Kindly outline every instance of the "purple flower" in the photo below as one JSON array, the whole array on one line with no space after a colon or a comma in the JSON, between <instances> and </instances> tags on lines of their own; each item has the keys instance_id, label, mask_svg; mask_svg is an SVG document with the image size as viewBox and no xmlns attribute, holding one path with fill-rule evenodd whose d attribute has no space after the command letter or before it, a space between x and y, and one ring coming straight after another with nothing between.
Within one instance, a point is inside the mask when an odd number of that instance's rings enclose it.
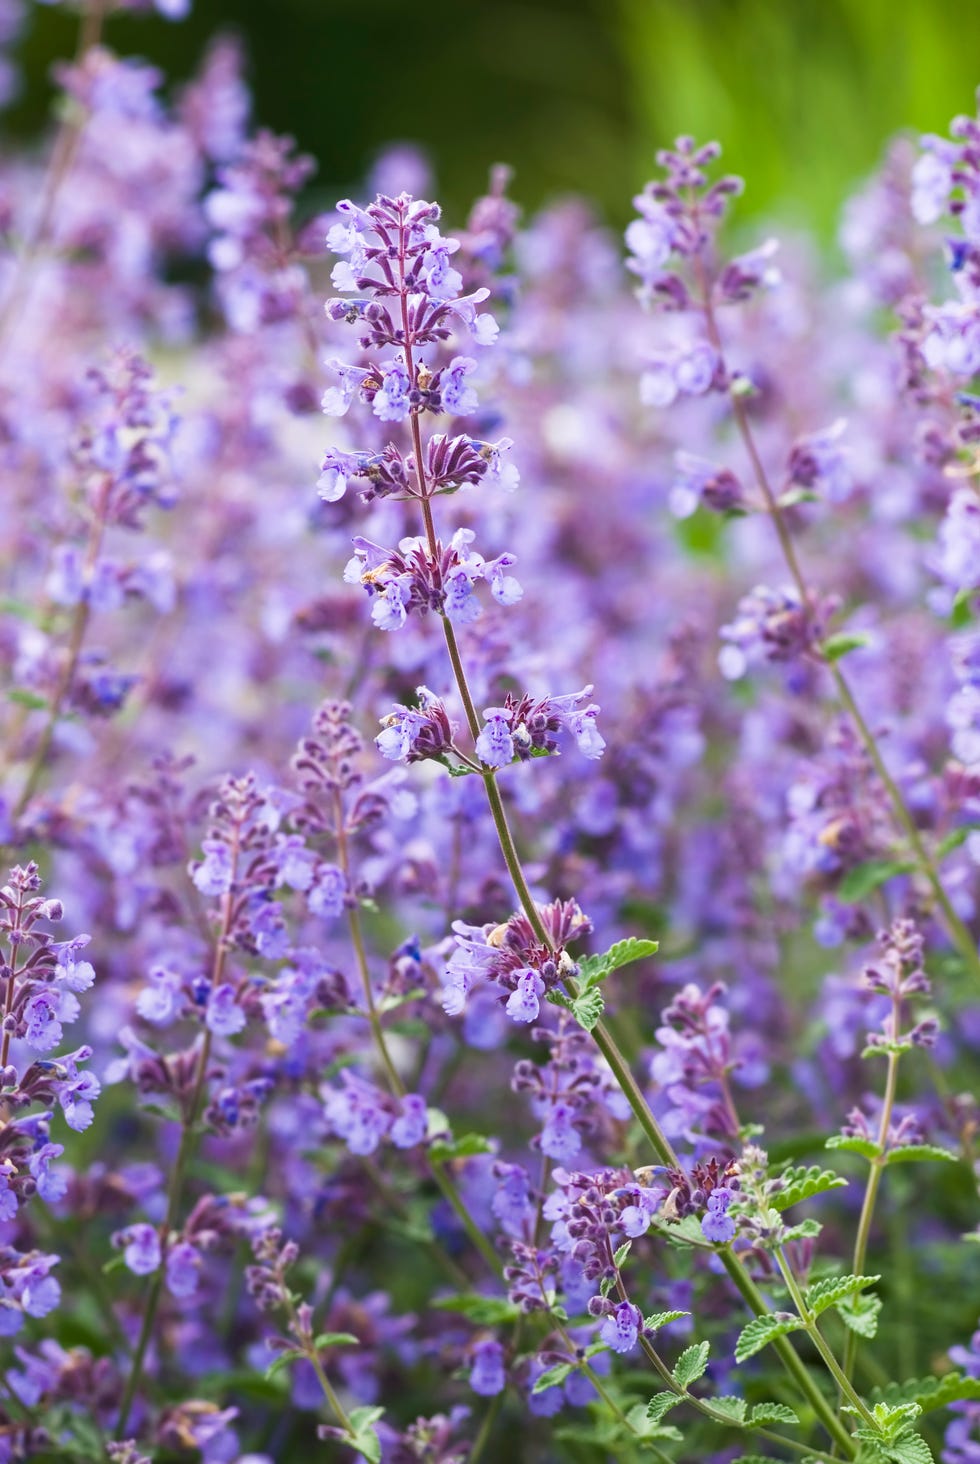
<instances>
[{"instance_id":1,"label":"purple flower","mask_svg":"<svg viewBox=\"0 0 980 1464\"><path fill-rule=\"evenodd\" d=\"M29 1165L31 1174L37 1184L37 1192L47 1203L54 1203L63 1197L67 1191L67 1180L61 1172L52 1172L51 1163L64 1152L63 1146L58 1144L45 1143L31 1155Z\"/></svg>"},{"instance_id":2,"label":"purple flower","mask_svg":"<svg viewBox=\"0 0 980 1464\"><path fill-rule=\"evenodd\" d=\"M181 1013L186 1003L183 990L183 979L179 973L159 966L151 968L149 975L150 985L144 987L137 996L136 1009L141 1017L156 1024L165 1025Z\"/></svg>"},{"instance_id":3,"label":"purple flower","mask_svg":"<svg viewBox=\"0 0 980 1464\"><path fill-rule=\"evenodd\" d=\"M469 1381L470 1386L474 1392L481 1396L492 1397L502 1392L506 1385L503 1348L500 1344L490 1338L476 1344L472 1350L472 1363Z\"/></svg>"},{"instance_id":4,"label":"purple flower","mask_svg":"<svg viewBox=\"0 0 980 1464\"><path fill-rule=\"evenodd\" d=\"M246 1024L245 1012L238 1003L236 987L229 983L223 983L210 991L205 1017L206 1024L211 1031L220 1036L232 1036L243 1030Z\"/></svg>"},{"instance_id":5,"label":"purple flower","mask_svg":"<svg viewBox=\"0 0 980 1464\"><path fill-rule=\"evenodd\" d=\"M199 1253L195 1247L187 1242L179 1242L169 1248L166 1259L166 1283L170 1293L179 1298L186 1298L191 1296L197 1291L201 1261Z\"/></svg>"},{"instance_id":6,"label":"purple flower","mask_svg":"<svg viewBox=\"0 0 980 1464\"><path fill-rule=\"evenodd\" d=\"M381 386L374 394L372 406L375 415L383 421L402 421L407 417L409 410L409 398L410 384L407 372L401 360L388 363L383 369Z\"/></svg>"},{"instance_id":7,"label":"purple flower","mask_svg":"<svg viewBox=\"0 0 980 1464\"><path fill-rule=\"evenodd\" d=\"M60 1019L62 1004L61 998L53 991L43 990L31 996L24 1008L24 1019L26 1027L24 1034L24 1040L38 1051L46 1052L58 1045L64 1035Z\"/></svg>"},{"instance_id":8,"label":"purple flower","mask_svg":"<svg viewBox=\"0 0 980 1464\"><path fill-rule=\"evenodd\" d=\"M512 1020L522 1023L528 1023L536 1019L540 1013L540 999L545 989L544 981L534 969L527 968L517 973L517 985L507 1000L505 1009Z\"/></svg>"},{"instance_id":9,"label":"purple flower","mask_svg":"<svg viewBox=\"0 0 980 1464\"><path fill-rule=\"evenodd\" d=\"M416 1094L407 1094L401 1101L400 1112L392 1124L389 1135L393 1144L400 1149L410 1149L424 1141L427 1131L427 1108L424 1098Z\"/></svg>"},{"instance_id":10,"label":"purple flower","mask_svg":"<svg viewBox=\"0 0 980 1464\"><path fill-rule=\"evenodd\" d=\"M474 389L466 384L465 378L476 369L477 361L467 357L455 357L441 376L441 389L442 403L445 411L456 416L467 416L474 412L478 405L477 395Z\"/></svg>"},{"instance_id":11,"label":"purple flower","mask_svg":"<svg viewBox=\"0 0 980 1464\"><path fill-rule=\"evenodd\" d=\"M113 1243L123 1248L125 1262L130 1271L138 1275L150 1275L160 1267L162 1256L159 1232L154 1226L144 1223L137 1223L113 1235Z\"/></svg>"},{"instance_id":12,"label":"purple flower","mask_svg":"<svg viewBox=\"0 0 980 1464\"><path fill-rule=\"evenodd\" d=\"M706 1239L713 1243L720 1244L728 1243L734 1236L736 1228L734 1219L727 1214L727 1210L734 1197L733 1192L725 1187L718 1187L707 1198L707 1212L701 1220L701 1229Z\"/></svg>"},{"instance_id":13,"label":"purple flower","mask_svg":"<svg viewBox=\"0 0 980 1464\"><path fill-rule=\"evenodd\" d=\"M506 708L491 707L484 710L485 725L476 742L476 754L489 767L499 768L510 764L515 754L514 742L510 730L511 712Z\"/></svg>"},{"instance_id":14,"label":"purple flower","mask_svg":"<svg viewBox=\"0 0 980 1464\"><path fill-rule=\"evenodd\" d=\"M311 913L323 919L335 919L344 912L347 887L347 882L342 870L337 866L329 864L319 864L316 869L315 879L307 895L307 902Z\"/></svg>"},{"instance_id":15,"label":"purple flower","mask_svg":"<svg viewBox=\"0 0 980 1464\"><path fill-rule=\"evenodd\" d=\"M207 897L215 897L228 892L231 886L233 871L231 848L222 840L205 839L202 846L205 856L204 860L191 867L191 876L195 885L201 894Z\"/></svg>"},{"instance_id":16,"label":"purple flower","mask_svg":"<svg viewBox=\"0 0 980 1464\"><path fill-rule=\"evenodd\" d=\"M643 1319L639 1308L624 1300L606 1317L600 1329L600 1337L614 1352L623 1353L631 1351L637 1344Z\"/></svg>"}]
</instances>

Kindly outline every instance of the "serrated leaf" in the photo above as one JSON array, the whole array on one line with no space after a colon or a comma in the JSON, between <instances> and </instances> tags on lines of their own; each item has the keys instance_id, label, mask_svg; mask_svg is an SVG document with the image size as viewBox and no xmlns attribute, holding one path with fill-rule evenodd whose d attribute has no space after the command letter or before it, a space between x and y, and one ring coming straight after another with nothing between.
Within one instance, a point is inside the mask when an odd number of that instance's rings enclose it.
<instances>
[{"instance_id":1,"label":"serrated leaf","mask_svg":"<svg viewBox=\"0 0 980 1464\"><path fill-rule=\"evenodd\" d=\"M776 1402L764 1402L754 1406L745 1424L749 1429L766 1427L778 1423L798 1425L800 1421L799 1416L792 1407Z\"/></svg>"},{"instance_id":2,"label":"serrated leaf","mask_svg":"<svg viewBox=\"0 0 980 1464\"><path fill-rule=\"evenodd\" d=\"M885 1166L902 1163L937 1160L957 1161L960 1156L956 1153L939 1146L928 1144L909 1144L889 1151L884 1158Z\"/></svg>"},{"instance_id":3,"label":"serrated leaf","mask_svg":"<svg viewBox=\"0 0 980 1464\"><path fill-rule=\"evenodd\" d=\"M822 1231L822 1223L812 1218L808 1219L796 1225L783 1230L780 1239L781 1244L798 1239L816 1238Z\"/></svg>"},{"instance_id":4,"label":"serrated leaf","mask_svg":"<svg viewBox=\"0 0 980 1464\"><path fill-rule=\"evenodd\" d=\"M721 1414L734 1426L741 1426L744 1420L748 1405L744 1398L731 1395L710 1398L710 1406L714 1414Z\"/></svg>"},{"instance_id":5,"label":"serrated leaf","mask_svg":"<svg viewBox=\"0 0 980 1464\"><path fill-rule=\"evenodd\" d=\"M660 944L656 941L631 937L613 944L605 953L586 956L579 963L579 978L584 984L586 991L592 988L608 977L611 972L633 962L650 957L657 952Z\"/></svg>"},{"instance_id":6,"label":"serrated leaf","mask_svg":"<svg viewBox=\"0 0 980 1464\"><path fill-rule=\"evenodd\" d=\"M653 1314L644 1320L644 1330L648 1332L654 1332L667 1325L691 1314L685 1311L664 1311Z\"/></svg>"},{"instance_id":7,"label":"serrated leaf","mask_svg":"<svg viewBox=\"0 0 980 1464\"><path fill-rule=\"evenodd\" d=\"M605 1008L604 1000L599 990L590 990L579 995L572 1001L571 1008L572 1013L581 1028L590 1033L601 1019Z\"/></svg>"},{"instance_id":8,"label":"serrated leaf","mask_svg":"<svg viewBox=\"0 0 980 1464\"><path fill-rule=\"evenodd\" d=\"M628 1409L626 1417L634 1436L638 1438L648 1440L676 1438L681 1439L680 1432L669 1425L662 1425L651 1420L647 1417L646 1406L642 1404L636 1404Z\"/></svg>"},{"instance_id":9,"label":"serrated leaf","mask_svg":"<svg viewBox=\"0 0 980 1464\"><path fill-rule=\"evenodd\" d=\"M428 1151L429 1157L436 1162L446 1162L454 1159L465 1158L493 1152L493 1146L490 1140L479 1134L470 1133L453 1139L438 1139L433 1142Z\"/></svg>"},{"instance_id":10,"label":"serrated leaf","mask_svg":"<svg viewBox=\"0 0 980 1464\"><path fill-rule=\"evenodd\" d=\"M911 1399L892 1404L881 1400L873 1405L871 1412L875 1430L869 1430L865 1425L855 1430L855 1437L881 1443L889 1444L898 1438L899 1434L908 1429L921 1412L921 1407ZM855 1406L844 1404L841 1411L858 1417L859 1411Z\"/></svg>"},{"instance_id":11,"label":"serrated leaf","mask_svg":"<svg viewBox=\"0 0 980 1464\"><path fill-rule=\"evenodd\" d=\"M882 1306L881 1298L873 1294L856 1294L838 1303L838 1314L849 1329L867 1340L873 1339L877 1333L878 1319Z\"/></svg>"},{"instance_id":12,"label":"serrated leaf","mask_svg":"<svg viewBox=\"0 0 980 1464\"><path fill-rule=\"evenodd\" d=\"M686 1390L690 1384L702 1376L706 1370L710 1349L710 1342L703 1341L687 1348L678 1359L673 1371L673 1377L679 1387Z\"/></svg>"},{"instance_id":13,"label":"serrated leaf","mask_svg":"<svg viewBox=\"0 0 980 1464\"><path fill-rule=\"evenodd\" d=\"M563 1383L574 1369L574 1365L569 1363L563 1363L552 1367L541 1374L536 1380L532 1389L532 1394L537 1394L553 1387L558 1386Z\"/></svg>"},{"instance_id":14,"label":"serrated leaf","mask_svg":"<svg viewBox=\"0 0 980 1464\"><path fill-rule=\"evenodd\" d=\"M322 1350L330 1347L342 1345L360 1345L360 1340L356 1335L344 1332L321 1333L315 1338L314 1345L317 1350Z\"/></svg>"},{"instance_id":15,"label":"serrated leaf","mask_svg":"<svg viewBox=\"0 0 980 1464\"><path fill-rule=\"evenodd\" d=\"M866 634L858 632L840 632L829 637L823 641L820 648L827 661L835 662L856 649L867 647L870 643L870 637Z\"/></svg>"},{"instance_id":16,"label":"serrated leaf","mask_svg":"<svg viewBox=\"0 0 980 1464\"><path fill-rule=\"evenodd\" d=\"M933 1453L924 1439L915 1431L908 1431L887 1445L884 1450L886 1457L894 1464L935 1464Z\"/></svg>"},{"instance_id":17,"label":"serrated leaf","mask_svg":"<svg viewBox=\"0 0 980 1464\"><path fill-rule=\"evenodd\" d=\"M646 1416L649 1421L659 1423L666 1413L683 1401L679 1395L675 1393L664 1391L653 1396L646 1406Z\"/></svg>"},{"instance_id":18,"label":"serrated leaf","mask_svg":"<svg viewBox=\"0 0 980 1464\"><path fill-rule=\"evenodd\" d=\"M735 1362L742 1362L764 1348L777 1338L803 1327L803 1322L799 1317L782 1314L772 1314L755 1318L741 1331L736 1345L735 1354Z\"/></svg>"},{"instance_id":19,"label":"serrated leaf","mask_svg":"<svg viewBox=\"0 0 980 1464\"><path fill-rule=\"evenodd\" d=\"M617 1270L621 1269L630 1252L632 1245L632 1240L628 1240L618 1247L614 1255L614 1262Z\"/></svg>"},{"instance_id":20,"label":"serrated leaf","mask_svg":"<svg viewBox=\"0 0 980 1464\"><path fill-rule=\"evenodd\" d=\"M431 1303L435 1308L455 1313L463 1316L478 1326L493 1326L504 1325L516 1321L521 1314L518 1306L506 1298L489 1297L465 1293L435 1300Z\"/></svg>"},{"instance_id":21,"label":"serrated leaf","mask_svg":"<svg viewBox=\"0 0 980 1464\"><path fill-rule=\"evenodd\" d=\"M980 1378L969 1377L954 1371L940 1377L930 1376L920 1379L911 1379L901 1383L893 1383L873 1395L876 1399L889 1403L905 1402L918 1404L923 1414L949 1405L953 1402L967 1400L971 1401L980 1400Z\"/></svg>"},{"instance_id":22,"label":"serrated leaf","mask_svg":"<svg viewBox=\"0 0 980 1464\"><path fill-rule=\"evenodd\" d=\"M871 860L854 867L846 873L837 888L835 897L841 902L847 904L858 903L865 899L882 885L895 876L910 872L916 867L908 861Z\"/></svg>"},{"instance_id":23,"label":"serrated leaf","mask_svg":"<svg viewBox=\"0 0 980 1464\"><path fill-rule=\"evenodd\" d=\"M880 1146L873 1140L855 1136L835 1134L826 1140L825 1148L857 1153L870 1160L878 1157L881 1152Z\"/></svg>"},{"instance_id":24,"label":"serrated leaf","mask_svg":"<svg viewBox=\"0 0 980 1464\"><path fill-rule=\"evenodd\" d=\"M829 1277L807 1288L805 1298L807 1306L815 1317L826 1310L837 1305L841 1299L865 1290L880 1280L880 1275L870 1276L847 1275L842 1277Z\"/></svg>"},{"instance_id":25,"label":"serrated leaf","mask_svg":"<svg viewBox=\"0 0 980 1464\"><path fill-rule=\"evenodd\" d=\"M280 1353L266 1369L264 1375L267 1381L272 1378L292 1361L306 1356L302 1349L289 1349Z\"/></svg>"},{"instance_id":26,"label":"serrated leaf","mask_svg":"<svg viewBox=\"0 0 980 1464\"><path fill-rule=\"evenodd\" d=\"M833 1171L823 1170L818 1164L808 1167L790 1167L780 1177L783 1182L783 1188L767 1196L767 1204L780 1211L818 1194L847 1185L847 1180Z\"/></svg>"}]
</instances>

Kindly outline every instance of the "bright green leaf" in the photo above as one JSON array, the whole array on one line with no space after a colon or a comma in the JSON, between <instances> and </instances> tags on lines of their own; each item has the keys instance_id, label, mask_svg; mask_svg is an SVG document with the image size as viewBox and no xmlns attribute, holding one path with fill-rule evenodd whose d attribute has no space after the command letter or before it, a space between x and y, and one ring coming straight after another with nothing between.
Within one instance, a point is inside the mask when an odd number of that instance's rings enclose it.
<instances>
[{"instance_id":1,"label":"bright green leaf","mask_svg":"<svg viewBox=\"0 0 980 1464\"><path fill-rule=\"evenodd\" d=\"M686 1390L690 1385L704 1374L707 1366L711 1343L703 1341L687 1348L678 1359L673 1371L674 1380L679 1387Z\"/></svg>"},{"instance_id":2,"label":"bright green leaf","mask_svg":"<svg viewBox=\"0 0 980 1464\"><path fill-rule=\"evenodd\" d=\"M777 1402L764 1402L754 1406L747 1421L747 1428L760 1428L779 1423L798 1425L800 1421L799 1417L793 1408Z\"/></svg>"},{"instance_id":3,"label":"bright green leaf","mask_svg":"<svg viewBox=\"0 0 980 1464\"><path fill-rule=\"evenodd\" d=\"M833 1171L823 1170L818 1164L808 1167L789 1167L780 1177L784 1188L767 1195L767 1203L780 1212L804 1200L826 1191L846 1186L847 1180Z\"/></svg>"},{"instance_id":4,"label":"bright green leaf","mask_svg":"<svg viewBox=\"0 0 980 1464\"><path fill-rule=\"evenodd\" d=\"M655 1332L673 1322L691 1314L685 1311L664 1311L652 1315L644 1320L644 1329L648 1332Z\"/></svg>"},{"instance_id":5,"label":"bright green leaf","mask_svg":"<svg viewBox=\"0 0 980 1464\"><path fill-rule=\"evenodd\" d=\"M895 876L914 870L915 866L907 861L872 860L861 864L847 871L836 890L836 898L846 904L858 903L865 899L882 885Z\"/></svg>"},{"instance_id":6,"label":"bright green leaf","mask_svg":"<svg viewBox=\"0 0 980 1464\"><path fill-rule=\"evenodd\" d=\"M841 632L831 636L824 640L820 648L827 661L836 662L854 650L868 646L871 638L866 634L858 632Z\"/></svg>"},{"instance_id":7,"label":"bright green leaf","mask_svg":"<svg viewBox=\"0 0 980 1464\"><path fill-rule=\"evenodd\" d=\"M954 1152L941 1147L929 1144L910 1144L893 1149L886 1154L884 1162L888 1166L901 1163L935 1160L957 1161L960 1156Z\"/></svg>"},{"instance_id":8,"label":"bright green leaf","mask_svg":"<svg viewBox=\"0 0 980 1464\"><path fill-rule=\"evenodd\" d=\"M683 1401L678 1394L664 1391L655 1395L646 1406L646 1416L649 1421L657 1423L674 1407Z\"/></svg>"},{"instance_id":9,"label":"bright green leaf","mask_svg":"<svg viewBox=\"0 0 980 1464\"><path fill-rule=\"evenodd\" d=\"M754 1318L741 1332L736 1345L735 1354L735 1362L743 1362L779 1337L802 1328L804 1324L799 1317L781 1313Z\"/></svg>"}]
</instances>

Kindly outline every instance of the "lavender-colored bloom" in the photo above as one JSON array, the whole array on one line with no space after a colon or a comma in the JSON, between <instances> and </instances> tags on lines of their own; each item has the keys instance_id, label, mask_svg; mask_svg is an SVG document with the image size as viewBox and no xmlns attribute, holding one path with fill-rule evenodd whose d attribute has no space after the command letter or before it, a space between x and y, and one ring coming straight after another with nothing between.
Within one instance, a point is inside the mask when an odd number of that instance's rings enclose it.
<instances>
[{"instance_id":1,"label":"lavender-colored bloom","mask_svg":"<svg viewBox=\"0 0 980 1464\"><path fill-rule=\"evenodd\" d=\"M726 1244L734 1237L736 1226L733 1218L727 1214L728 1207L734 1197L732 1191L724 1187L719 1187L707 1197L707 1212L701 1220L701 1228L704 1235L711 1243Z\"/></svg>"},{"instance_id":2,"label":"lavender-colored bloom","mask_svg":"<svg viewBox=\"0 0 980 1464\"><path fill-rule=\"evenodd\" d=\"M514 742L510 730L511 713L505 708L490 707L484 710L485 725L476 741L477 756L487 765L495 768L509 765L515 756Z\"/></svg>"},{"instance_id":3,"label":"lavender-colored bloom","mask_svg":"<svg viewBox=\"0 0 980 1464\"><path fill-rule=\"evenodd\" d=\"M580 1151L582 1142L580 1130L575 1121L577 1111L573 1105L559 1101L549 1105L539 1139L541 1151L550 1158L560 1163L567 1163Z\"/></svg>"},{"instance_id":4,"label":"lavender-colored bloom","mask_svg":"<svg viewBox=\"0 0 980 1464\"><path fill-rule=\"evenodd\" d=\"M476 360L466 357L455 357L441 376L441 393L443 406L446 411L456 416L467 416L473 413L478 405L477 395L474 389L466 383L466 377L477 368Z\"/></svg>"},{"instance_id":5,"label":"lavender-colored bloom","mask_svg":"<svg viewBox=\"0 0 980 1464\"><path fill-rule=\"evenodd\" d=\"M223 983L210 991L205 1016L206 1026L218 1036L233 1036L244 1029L247 1017L238 1002L236 988L230 983Z\"/></svg>"},{"instance_id":6,"label":"lavender-colored bloom","mask_svg":"<svg viewBox=\"0 0 980 1464\"><path fill-rule=\"evenodd\" d=\"M62 1013L62 998L54 992L43 990L38 992L29 999L24 1008L25 1031L24 1039L29 1045L42 1052L50 1051L61 1041L63 1034L60 1018Z\"/></svg>"},{"instance_id":7,"label":"lavender-colored bloom","mask_svg":"<svg viewBox=\"0 0 980 1464\"><path fill-rule=\"evenodd\" d=\"M600 1338L616 1353L625 1353L634 1349L638 1342L639 1334L643 1319L638 1307L624 1300L606 1317L600 1329Z\"/></svg>"},{"instance_id":8,"label":"lavender-colored bloom","mask_svg":"<svg viewBox=\"0 0 980 1464\"><path fill-rule=\"evenodd\" d=\"M344 911L347 892L347 882L343 872L338 866L327 864L319 864L316 869L315 879L307 895L307 903L312 914L324 919L337 919Z\"/></svg>"},{"instance_id":9,"label":"lavender-colored bloom","mask_svg":"<svg viewBox=\"0 0 980 1464\"><path fill-rule=\"evenodd\" d=\"M51 1169L52 1162L63 1154L64 1148L60 1144L45 1143L32 1154L29 1162L30 1172L37 1185L37 1192L47 1203L53 1203L63 1198L68 1189L67 1180L63 1173Z\"/></svg>"},{"instance_id":10,"label":"lavender-colored bloom","mask_svg":"<svg viewBox=\"0 0 980 1464\"><path fill-rule=\"evenodd\" d=\"M407 372L401 360L386 364L382 371L381 387L374 393L372 407L373 413L383 421L402 421L407 417L409 410L409 399L410 383Z\"/></svg>"},{"instance_id":11,"label":"lavender-colored bloom","mask_svg":"<svg viewBox=\"0 0 980 1464\"><path fill-rule=\"evenodd\" d=\"M540 1013L540 998L544 993L545 988L543 980L537 972L529 968L516 973L517 985L507 1000L505 1008L512 1020L522 1023L528 1023L537 1019Z\"/></svg>"},{"instance_id":12,"label":"lavender-colored bloom","mask_svg":"<svg viewBox=\"0 0 980 1464\"><path fill-rule=\"evenodd\" d=\"M149 1275L156 1271L161 1264L162 1254L159 1234L156 1228L148 1224L140 1223L129 1227L113 1236L114 1243L123 1247L124 1259L129 1270L138 1275Z\"/></svg>"},{"instance_id":13,"label":"lavender-colored bloom","mask_svg":"<svg viewBox=\"0 0 980 1464\"><path fill-rule=\"evenodd\" d=\"M407 1094L401 1101L399 1113L392 1124L389 1135L393 1144L400 1149L413 1148L424 1141L427 1131L427 1108L424 1098L417 1094Z\"/></svg>"},{"instance_id":14,"label":"lavender-colored bloom","mask_svg":"<svg viewBox=\"0 0 980 1464\"><path fill-rule=\"evenodd\" d=\"M167 1286L172 1295L182 1299L193 1296L198 1289L201 1258L196 1248L187 1242L181 1241L170 1247L167 1253L165 1270Z\"/></svg>"},{"instance_id":15,"label":"lavender-colored bloom","mask_svg":"<svg viewBox=\"0 0 980 1464\"><path fill-rule=\"evenodd\" d=\"M165 1025L180 1015L185 1005L182 976L177 972L158 966L151 968L149 975L150 985L144 986L137 997L136 1008L141 1017L156 1024Z\"/></svg>"},{"instance_id":16,"label":"lavender-colored bloom","mask_svg":"<svg viewBox=\"0 0 980 1464\"><path fill-rule=\"evenodd\" d=\"M476 1344L472 1351L472 1364L469 1379L470 1388L480 1396L491 1397L501 1393L506 1385L503 1348L500 1344L490 1338Z\"/></svg>"},{"instance_id":17,"label":"lavender-colored bloom","mask_svg":"<svg viewBox=\"0 0 980 1464\"><path fill-rule=\"evenodd\" d=\"M233 875L232 856L230 847L223 840L207 839L202 844L205 857L200 863L191 867L191 877L199 892L207 897L214 897L227 893L230 888Z\"/></svg>"}]
</instances>

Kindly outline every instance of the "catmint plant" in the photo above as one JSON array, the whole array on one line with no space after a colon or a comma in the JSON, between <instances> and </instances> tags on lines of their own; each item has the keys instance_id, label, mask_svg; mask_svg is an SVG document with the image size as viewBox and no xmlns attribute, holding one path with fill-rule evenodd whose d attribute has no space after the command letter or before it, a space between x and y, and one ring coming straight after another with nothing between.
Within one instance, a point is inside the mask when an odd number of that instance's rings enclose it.
<instances>
[{"instance_id":1,"label":"catmint plant","mask_svg":"<svg viewBox=\"0 0 980 1464\"><path fill-rule=\"evenodd\" d=\"M753 238L716 146L683 137L661 153L621 248L579 199L523 217L503 167L458 226L443 222L426 160L402 145L378 159L373 187L321 214L306 204L315 163L254 122L240 43L219 37L184 87L113 49L118 11L183 18L187 4L85 2L47 156L10 156L0 169L0 440L8 507L0 604L0 836L10 873L0 893L0 1458L224 1463L360 1457L379 1464L520 1458L962 1464L978 1450L977 1274L980 827L977 310L980 123L957 117L947 137L899 140L844 210L836 276L797 240ZM0 103L12 95L20 5L0 15Z\"/></svg>"}]
</instances>

